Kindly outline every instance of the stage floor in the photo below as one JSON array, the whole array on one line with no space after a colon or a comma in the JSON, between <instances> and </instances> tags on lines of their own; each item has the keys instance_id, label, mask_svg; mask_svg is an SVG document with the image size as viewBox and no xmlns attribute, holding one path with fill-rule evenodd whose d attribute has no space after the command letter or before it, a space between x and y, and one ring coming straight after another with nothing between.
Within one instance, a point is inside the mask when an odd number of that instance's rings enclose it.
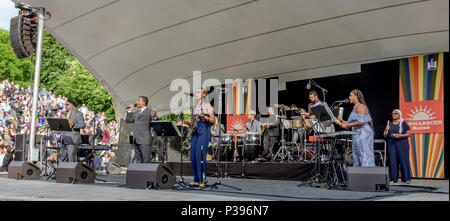
<instances>
[{"instance_id":1,"label":"stage floor","mask_svg":"<svg viewBox=\"0 0 450 221\"><path fill-rule=\"evenodd\" d=\"M243 189L239 191L220 185L218 189L192 190L152 190L130 189L125 187L125 175L96 175L100 179L106 180L107 182L97 181L93 184L60 184L53 181L47 181L44 176L39 180L23 180L7 179L7 174L0 174L0 180L2 187L0 191L0 200L21 200L51 201L55 200L70 201L148 201L156 200L169 201L196 201L200 200L217 201L250 201L273 200L291 201L334 200L345 201L349 200L354 201L376 201L380 200L445 201L449 201L449 185L448 180L413 180L411 185L394 185L389 192L358 192L318 188L308 186L298 187L299 181L289 181L230 178L222 179L222 183ZM208 177L209 185L215 182L215 177ZM189 182L193 179L188 176L184 178Z\"/></svg>"}]
</instances>

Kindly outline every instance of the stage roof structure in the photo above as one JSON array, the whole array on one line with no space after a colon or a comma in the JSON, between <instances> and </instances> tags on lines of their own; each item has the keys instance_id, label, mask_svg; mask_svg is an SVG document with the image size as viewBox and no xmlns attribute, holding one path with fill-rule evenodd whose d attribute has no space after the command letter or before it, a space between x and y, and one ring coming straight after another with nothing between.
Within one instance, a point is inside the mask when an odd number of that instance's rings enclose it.
<instances>
[{"instance_id":1,"label":"stage roof structure","mask_svg":"<svg viewBox=\"0 0 450 221\"><path fill-rule=\"evenodd\" d=\"M449 0L385 0L381 1L365 0L152 0L76 0L11 0L16 3L27 3L33 6L46 8L53 15L46 23L46 29L87 68L112 96L117 116L121 118L126 104L134 103L138 95L149 96L149 105L161 111L168 110L170 97L175 93L168 90L173 79L182 78L192 81L192 70L202 70L202 79L216 78L222 81L227 78L255 78L277 76L282 82L359 72L361 64L437 52L447 52L449 48Z\"/></svg>"}]
</instances>

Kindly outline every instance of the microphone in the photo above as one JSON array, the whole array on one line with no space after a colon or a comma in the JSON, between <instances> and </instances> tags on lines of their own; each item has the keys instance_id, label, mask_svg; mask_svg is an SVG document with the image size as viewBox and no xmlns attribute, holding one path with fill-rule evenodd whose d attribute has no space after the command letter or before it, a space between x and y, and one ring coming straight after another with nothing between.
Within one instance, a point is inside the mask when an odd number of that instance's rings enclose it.
<instances>
[{"instance_id":1,"label":"microphone","mask_svg":"<svg viewBox=\"0 0 450 221\"><path fill-rule=\"evenodd\" d=\"M311 89L311 81L310 79L306 86L306 89L309 90Z\"/></svg>"},{"instance_id":2,"label":"microphone","mask_svg":"<svg viewBox=\"0 0 450 221\"><path fill-rule=\"evenodd\" d=\"M349 103L349 99L343 99L345 100L340 100L334 102L336 103Z\"/></svg>"},{"instance_id":3,"label":"microphone","mask_svg":"<svg viewBox=\"0 0 450 221\"><path fill-rule=\"evenodd\" d=\"M130 109L129 105L128 107L127 105L126 109ZM138 106L136 105L138 104L133 104L134 107Z\"/></svg>"}]
</instances>

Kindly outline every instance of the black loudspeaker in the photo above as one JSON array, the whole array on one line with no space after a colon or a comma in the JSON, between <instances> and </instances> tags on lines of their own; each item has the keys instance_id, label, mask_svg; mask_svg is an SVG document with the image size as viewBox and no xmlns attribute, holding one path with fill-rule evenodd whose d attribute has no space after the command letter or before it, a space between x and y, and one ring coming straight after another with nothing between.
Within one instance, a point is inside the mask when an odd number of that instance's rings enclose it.
<instances>
[{"instance_id":1,"label":"black loudspeaker","mask_svg":"<svg viewBox=\"0 0 450 221\"><path fill-rule=\"evenodd\" d=\"M40 177L41 172L40 168L36 165L30 162L18 161L12 161L9 166L8 169L8 178L13 179L39 179Z\"/></svg>"},{"instance_id":2,"label":"black loudspeaker","mask_svg":"<svg viewBox=\"0 0 450 221\"><path fill-rule=\"evenodd\" d=\"M348 190L357 191L372 191L389 190L389 186L390 182L389 176L388 167L348 167L347 175L348 179Z\"/></svg>"},{"instance_id":3,"label":"black loudspeaker","mask_svg":"<svg viewBox=\"0 0 450 221\"><path fill-rule=\"evenodd\" d=\"M15 148L14 155L15 155L14 159L18 161L22 161L26 160L26 156L28 155L28 148L26 148L26 136L23 134L17 134L15 140Z\"/></svg>"},{"instance_id":4,"label":"black loudspeaker","mask_svg":"<svg viewBox=\"0 0 450 221\"><path fill-rule=\"evenodd\" d=\"M20 59L25 58L31 56L35 52L36 44L36 36L37 24L34 19L31 19L25 16L21 15L10 19L10 39L11 45L16 56Z\"/></svg>"},{"instance_id":5,"label":"black loudspeaker","mask_svg":"<svg viewBox=\"0 0 450 221\"><path fill-rule=\"evenodd\" d=\"M94 168L88 165L77 162L61 162L56 169L56 182L59 183L94 183L95 176L96 176Z\"/></svg>"},{"instance_id":6,"label":"black loudspeaker","mask_svg":"<svg viewBox=\"0 0 450 221\"><path fill-rule=\"evenodd\" d=\"M120 174L121 170L122 170L119 164L113 162L109 162L106 166L106 169L107 173L112 174Z\"/></svg>"},{"instance_id":7,"label":"black loudspeaker","mask_svg":"<svg viewBox=\"0 0 450 221\"><path fill-rule=\"evenodd\" d=\"M166 164L154 163L134 163L129 165L126 175L126 186L129 188L145 189L151 186L151 188L164 189L168 189L173 188L176 182L176 177L173 171Z\"/></svg>"},{"instance_id":8,"label":"black loudspeaker","mask_svg":"<svg viewBox=\"0 0 450 221\"><path fill-rule=\"evenodd\" d=\"M20 134L19 134L15 136L15 144L14 159L17 161L29 161L28 156L30 140L30 135ZM38 153L39 153L40 143L41 139L44 135L36 135L35 138L35 143L34 150L32 150Z\"/></svg>"}]
</instances>

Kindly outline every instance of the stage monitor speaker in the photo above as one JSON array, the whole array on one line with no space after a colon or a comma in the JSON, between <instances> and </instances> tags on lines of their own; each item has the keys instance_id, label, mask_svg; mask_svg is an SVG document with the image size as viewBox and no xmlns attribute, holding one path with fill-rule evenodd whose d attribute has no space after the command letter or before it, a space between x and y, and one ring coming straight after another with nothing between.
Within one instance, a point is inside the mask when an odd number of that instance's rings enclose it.
<instances>
[{"instance_id":1,"label":"stage monitor speaker","mask_svg":"<svg viewBox=\"0 0 450 221\"><path fill-rule=\"evenodd\" d=\"M119 164L118 164L114 162L109 162L106 166L106 170L108 174L120 174L121 170L122 170Z\"/></svg>"},{"instance_id":2,"label":"stage monitor speaker","mask_svg":"<svg viewBox=\"0 0 450 221\"><path fill-rule=\"evenodd\" d=\"M162 189L172 189L176 182L176 177L174 173L169 166L165 164L155 163L133 163L128 166L126 177L126 186L129 188L144 189L149 187L153 188Z\"/></svg>"},{"instance_id":3,"label":"stage monitor speaker","mask_svg":"<svg viewBox=\"0 0 450 221\"><path fill-rule=\"evenodd\" d=\"M357 191L372 191L389 190L389 185L390 181L389 176L388 167L348 167L347 173L348 181L348 190Z\"/></svg>"},{"instance_id":4,"label":"stage monitor speaker","mask_svg":"<svg viewBox=\"0 0 450 221\"><path fill-rule=\"evenodd\" d=\"M22 161L12 161L9 166L8 169L8 178L13 179L39 179L40 177L41 172L40 168L36 165L30 162Z\"/></svg>"},{"instance_id":5,"label":"stage monitor speaker","mask_svg":"<svg viewBox=\"0 0 450 221\"><path fill-rule=\"evenodd\" d=\"M96 177L95 171L91 166L77 162L61 162L56 169L56 182L59 183L94 183L95 175Z\"/></svg>"}]
</instances>

